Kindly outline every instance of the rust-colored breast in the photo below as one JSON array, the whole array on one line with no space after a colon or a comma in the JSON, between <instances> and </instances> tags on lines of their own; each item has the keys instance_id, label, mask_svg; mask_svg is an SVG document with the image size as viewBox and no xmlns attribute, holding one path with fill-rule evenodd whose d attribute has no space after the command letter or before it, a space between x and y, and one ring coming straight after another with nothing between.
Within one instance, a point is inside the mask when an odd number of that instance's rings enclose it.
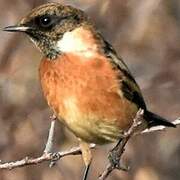
<instances>
[{"instance_id":1,"label":"rust-colored breast","mask_svg":"<svg viewBox=\"0 0 180 180\"><path fill-rule=\"evenodd\" d=\"M100 55L95 55L97 56L87 58L72 54L65 54L54 60L43 59L40 65L40 76L43 92L47 100L49 105L70 130L74 132L75 135L89 142L102 143L113 141L119 137L122 131L129 127L137 111L136 106L125 98L121 92L120 88L121 84L119 77L121 76L120 72L117 72L112 69L111 65L106 58Z\"/></svg>"}]
</instances>

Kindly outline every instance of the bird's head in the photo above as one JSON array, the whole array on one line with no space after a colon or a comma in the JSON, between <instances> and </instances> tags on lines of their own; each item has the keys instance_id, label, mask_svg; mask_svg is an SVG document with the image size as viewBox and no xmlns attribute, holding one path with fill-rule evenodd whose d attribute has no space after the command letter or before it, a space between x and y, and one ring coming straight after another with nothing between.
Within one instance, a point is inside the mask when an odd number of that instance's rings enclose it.
<instances>
[{"instance_id":1,"label":"bird's head","mask_svg":"<svg viewBox=\"0 0 180 180\"><path fill-rule=\"evenodd\" d=\"M66 32L70 32L79 27L85 24L88 24L88 18L84 13L84 12L80 10L70 6L65 6L58 3L48 3L43 5L42 5L34 9L16 25L14 26L9 26L4 28L4 31L17 32L22 32L26 33L35 44L43 53L47 57L52 59L57 56L60 50L57 46L58 43Z\"/></svg>"}]
</instances>

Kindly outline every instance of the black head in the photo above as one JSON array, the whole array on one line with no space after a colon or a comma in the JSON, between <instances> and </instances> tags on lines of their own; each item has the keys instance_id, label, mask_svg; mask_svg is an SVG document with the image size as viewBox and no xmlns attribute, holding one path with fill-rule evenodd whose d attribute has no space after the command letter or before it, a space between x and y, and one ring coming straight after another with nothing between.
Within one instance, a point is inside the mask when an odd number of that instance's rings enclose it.
<instances>
[{"instance_id":1,"label":"black head","mask_svg":"<svg viewBox=\"0 0 180 180\"><path fill-rule=\"evenodd\" d=\"M60 53L56 47L57 42L60 40L65 32L71 31L80 26L86 23L88 23L88 19L84 12L80 10L70 6L65 6L58 3L49 3L42 5L34 9L15 26L9 26L3 29L6 31L17 32L23 32L27 34L36 45L43 53L46 56L50 58L54 58L58 53Z\"/></svg>"}]
</instances>

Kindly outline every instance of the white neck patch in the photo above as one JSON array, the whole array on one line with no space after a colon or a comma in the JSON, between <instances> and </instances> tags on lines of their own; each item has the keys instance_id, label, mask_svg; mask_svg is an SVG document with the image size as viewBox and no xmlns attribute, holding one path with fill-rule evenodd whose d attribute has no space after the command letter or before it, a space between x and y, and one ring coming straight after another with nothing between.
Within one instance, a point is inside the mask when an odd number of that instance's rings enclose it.
<instances>
[{"instance_id":1,"label":"white neck patch","mask_svg":"<svg viewBox=\"0 0 180 180\"><path fill-rule=\"evenodd\" d=\"M83 55L87 57L92 57L96 52L97 54L97 45L93 39L92 34L87 30L82 29L84 28L80 28L73 30L74 31L64 33L62 39L57 42L57 49L62 52L67 53L74 53Z\"/></svg>"}]
</instances>

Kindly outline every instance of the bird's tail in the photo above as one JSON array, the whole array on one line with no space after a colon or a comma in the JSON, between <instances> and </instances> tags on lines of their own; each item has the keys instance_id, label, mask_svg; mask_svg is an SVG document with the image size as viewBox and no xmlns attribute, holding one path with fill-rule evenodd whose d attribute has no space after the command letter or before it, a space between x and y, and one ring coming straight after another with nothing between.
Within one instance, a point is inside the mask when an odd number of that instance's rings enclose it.
<instances>
[{"instance_id":1,"label":"bird's tail","mask_svg":"<svg viewBox=\"0 0 180 180\"><path fill-rule=\"evenodd\" d=\"M150 128L154 126L158 126L161 125L169 127L174 127L175 129L176 125L175 125L162 117L151 112L146 110L144 113L144 117L146 121L147 119L148 125L149 129Z\"/></svg>"}]
</instances>

